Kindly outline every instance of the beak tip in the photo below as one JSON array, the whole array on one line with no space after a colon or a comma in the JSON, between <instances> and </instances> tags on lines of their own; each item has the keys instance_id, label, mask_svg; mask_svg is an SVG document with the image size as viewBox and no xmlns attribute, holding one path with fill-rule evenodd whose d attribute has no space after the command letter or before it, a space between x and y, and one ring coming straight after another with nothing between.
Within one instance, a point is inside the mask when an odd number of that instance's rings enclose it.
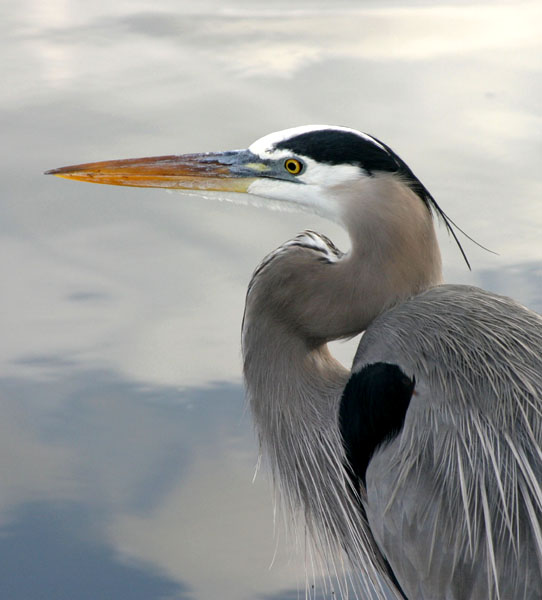
<instances>
[{"instance_id":1,"label":"beak tip","mask_svg":"<svg viewBox=\"0 0 542 600\"><path fill-rule=\"evenodd\" d=\"M71 169L65 167L61 167L61 168L52 169L48 170L43 173L45 175L61 175L71 170Z\"/></svg>"}]
</instances>

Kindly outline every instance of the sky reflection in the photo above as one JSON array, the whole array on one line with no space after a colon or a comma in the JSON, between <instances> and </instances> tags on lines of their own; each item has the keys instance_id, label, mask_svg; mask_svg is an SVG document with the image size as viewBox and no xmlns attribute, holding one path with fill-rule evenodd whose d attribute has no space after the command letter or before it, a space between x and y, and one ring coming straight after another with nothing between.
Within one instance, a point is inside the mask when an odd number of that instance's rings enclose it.
<instances>
[{"instance_id":1,"label":"sky reflection","mask_svg":"<svg viewBox=\"0 0 542 600\"><path fill-rule=\"evenodd\" d=\"M349 241L339 227L313 216L269 212L160 191L87 186L43 177L45 169L92 160L245 147L267 132L307 123L339 123L373 133L397 150L458 224L498 256L463 241L474 270L469 274L454 243L439 229L447 281L485 286L542 311L540 142L542 81L541 72L540 2L371 2L298 0L294 8L285 2L203 0L197 3L177 0L98 2L25 0L0 7L1 130L0 269L3 285L0 301L0 464L3 472L0 500L0 596L16 600L39 598L170 598L202 600L290 600L304 596L303 557L292 558L293 541L280 534L278 555L270 571L275 551L272 496L264 476L252 480L258 453L241 388L240 330L246 286L260 258L305 227L321 231L346 250ZM333 345L334 352L348 365L355 343Z\"/></svg>"},{"instance_id":2,"label":"sky reflection","mask_svg":"<svg viewBox=\"0 0 542 600\"><path fill-rule=\"evenodd\" d=\"M22 553L33 533L36 549L9 577L7 584L19 592L12 598L26 598L25 589L32 589L31 597L38 597L41 587L55 581L50 598L73 592L73 571L61 570L62 556L78 544L73 569L81 574L82 581L103 566L106 571L103 580L90 587L97 597L145 597L128 591L141 578L141 588L149 593L149 598L189 598L188 589L194 588L195 597L233 597L239 593L236 581L243 579L244 598L270 588L269 566L274 552L271 494L261 477L255 486L251 481L257 455L240 385L224 383L181 391L174 387L146 385L122 378L115 372L95 370L81 371L68 361L51 357L30 356L26 362L42 373L42 378L7 378L0 380L2 439L3 484L6 491L0 504L6 548L13 548L14 556ZM31 565L36 552L46 552L47 558L40 569L52 571L44 581ZM282 573L285 581L296 582L293 566L280 559L275 570Z\"/></svg>"},{"instance_id":3,"label":"sky reflection","mask_svg":"<svg viewBox=\"0 0 542 600\"><path fill-rule=\"evenodd\" d=\"M24 598L28 600L51 598L58 600L95 600L99 598L105 600L161 600L168 598L179 600L191 600L195 597L183 583L167 577L154 567L124 560L113 547L106 544L99 536L101 522L90 514L87 507L70 504L29 503L19 505L10 516L10 524L2 528L0 540L0 595L4 598Z\"/></svg>"}]
</instances>

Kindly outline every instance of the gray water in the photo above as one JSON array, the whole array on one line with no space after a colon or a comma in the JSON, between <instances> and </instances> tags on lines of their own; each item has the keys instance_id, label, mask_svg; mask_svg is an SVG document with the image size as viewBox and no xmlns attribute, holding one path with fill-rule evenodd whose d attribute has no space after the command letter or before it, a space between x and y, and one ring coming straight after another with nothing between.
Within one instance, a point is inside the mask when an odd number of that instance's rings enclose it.
<instances>
[{"instance_id":1,"label":"gray water","mask_svg":"<svg viewBox=\"0 0 542 600\"><path fill-rule=\"evenodd\" d=\"M499 256L491 254L462 239L474 269L470 273L443 228L439 228L447 281L471 283L513 296L534 309L542 311L542 217L541 2L361 2L153 1L5 0L0 8L1 91L0 304L0 598L8 600L63 599L289 600L305 594L303 555L294 553L294 540L274 537L272 493L263 472L254 478L257 450L241 387L239 336L245 290L253 268L268 251L307 227L321 231L346 248L346 236L334 225L312 216L269 212L159 191L79 184L41 175L48 168L94 160L244 147L267 132L307 123L342 124L369 132L390 144L409 164L456 223ZM334 350L347 365L355 346L335 343Z\"/></svg>"}]
</instances>

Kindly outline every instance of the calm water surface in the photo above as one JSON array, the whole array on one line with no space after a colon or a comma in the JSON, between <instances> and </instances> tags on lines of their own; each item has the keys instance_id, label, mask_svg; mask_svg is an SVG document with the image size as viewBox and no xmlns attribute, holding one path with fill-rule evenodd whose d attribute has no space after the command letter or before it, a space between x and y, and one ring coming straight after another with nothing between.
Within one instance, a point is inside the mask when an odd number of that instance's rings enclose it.
<instances>
[{"instance_id":1,"label":"calm water surface","mask_svg":"<svg viewBox=\"0 0 542 600\"><path fill-rule=\"evenodd\" d=\"M294 125L324 122L351 126L377 135L401 154L457 224L500 255L490 254L464 240L474 270L469 273L453 243L440 231L447 281L474 283L512 296L542 311L542 133L541 2L380 2L292 3L147 0L132 1L24 0L2 5L1 10L1 244L0 449L0 597L11 600L64 599L294 600L305 585L303 558L292 553L293 542L280 537L275 557L272 495L263 473L253 482L257 451L241 388L239 336L245 290L253 268L268 251L306 227L322 231L347 248L346 236L335 226L311 216L268 212L159 191L76 184L40 175L45 169L91 160L245 147L263 134ZM341 344L333 349L348 364L354 346Z\"/></svg>"}]
</instances>

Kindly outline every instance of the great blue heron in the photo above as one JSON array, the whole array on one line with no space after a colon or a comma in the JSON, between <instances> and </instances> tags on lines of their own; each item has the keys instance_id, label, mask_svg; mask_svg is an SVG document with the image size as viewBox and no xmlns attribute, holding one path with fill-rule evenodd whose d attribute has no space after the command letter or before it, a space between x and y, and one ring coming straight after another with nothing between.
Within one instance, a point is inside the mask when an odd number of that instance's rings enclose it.
<instances>
[{"instance_id":1,"label":"great blue heron","mask_svg":"<svg viewBox=\"0 0 542 600\"><path fill-rule=\"evenodd\" d=\"M91 163L49 171L57 176L98 183L236 193L270 202L287 203L336 221L348 231L352 248L343 255L326 236L307 230L268 255L255 271L247 291L242 340L246 389L262 446L285 504L293 511L302 510L311 536L334 567L345 558L364 575L363 583L383 594L379 581L384 578L397 598L433 600L542 599L542 318L512 300L473 287L442 284L441 260L431 215L437 213L451 231L450 222L425 187L390 148L372 136L342 127L308 126L270 134L253 143L248 150ZM350 373L329 354L327 342L364 332Z\"/></svg>"}]
</instances>

